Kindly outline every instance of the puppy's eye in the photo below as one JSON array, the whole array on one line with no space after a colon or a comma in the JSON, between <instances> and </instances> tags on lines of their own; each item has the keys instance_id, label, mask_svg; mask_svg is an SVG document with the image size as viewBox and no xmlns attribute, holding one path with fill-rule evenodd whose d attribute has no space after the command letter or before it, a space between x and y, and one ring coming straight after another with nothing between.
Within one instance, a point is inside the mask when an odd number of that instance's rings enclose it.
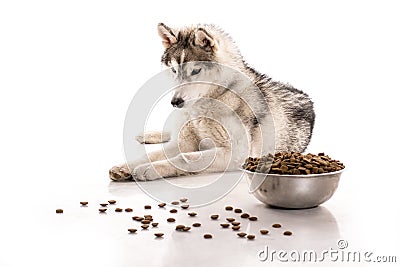
<instances>
[{"instance_id":1,"label":"puppy's eye","mask_svg":"<svg viewBox=\"0 0 400 267\"><path fill-rule=\"evenodd\" d=\"M192 76L195 75L199 74L201 70L201 68L197 69L193 69L191 73Z\"/></svg>"},{"instance_id":2,"label":"puppy's eye","mask_svg":"<svg viewBox=\"0 0 400 267\"><path fill-rule=\"evenodd\" d=\"M175 73L176 73L176 71L174 67L171 67L172 72Z\"/></svg>"}]
</instances>

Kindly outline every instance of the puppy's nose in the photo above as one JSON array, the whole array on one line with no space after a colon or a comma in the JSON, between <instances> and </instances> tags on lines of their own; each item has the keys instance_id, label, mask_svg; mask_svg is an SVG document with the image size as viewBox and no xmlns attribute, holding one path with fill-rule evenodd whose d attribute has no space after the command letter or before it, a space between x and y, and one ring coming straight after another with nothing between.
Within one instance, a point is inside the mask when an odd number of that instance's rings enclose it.
<instances>
[{"instance_id":1,"label":"puppy's nose","mask_svg":"<svg viewBox=\"0 0 400 267\"><path fill-rule=\"evenodd\" d=\"M182 98L178 97L179 98L174 97L171 101L171 103L173 107L182 108L184 104L184 100Z\"/></svg>"}]
</instances>

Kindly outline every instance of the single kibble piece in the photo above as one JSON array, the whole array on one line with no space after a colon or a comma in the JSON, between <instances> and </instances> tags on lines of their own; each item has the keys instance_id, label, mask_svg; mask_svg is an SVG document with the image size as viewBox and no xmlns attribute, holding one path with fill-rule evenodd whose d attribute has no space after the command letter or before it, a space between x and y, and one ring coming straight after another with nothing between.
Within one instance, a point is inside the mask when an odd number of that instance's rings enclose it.
<instances>
[{"instance_id":1,"label":"single kibble piece","mask_svg":"<svg viewBox=\"0 0 400 267\"><path fill-rule=\"evenodd\" d=\"M131 233L133 233L137 232L137 229L131 228L127 230Z\"/></svg>"},{"instance_id":2,"label":"single kibble piece","mask_svg":"<svg viewBox=\"0 0 400 267\"><path fill-rule=\"evenodd\" d=\"M180 202L178 201L172 201L171 204L174 205L179 205Z\"/></svg>"},{"instance_id":3,"label":"single kibble piece","mask_svg":"<svg viewBox=\"0 0 400 267\"><path fill-rule=\"evenodd\" d=\"M197 213L193 212L188 213L188 215L192 217L193 217L197 215Z\"/></svg>"},{"instance_id":4,"label":"single kibble piece","mask_svg":"<svg viewBox=\"0 0 400 267\"><path fill-rule=\"evenodd\" d=\"M233 207L231 206L227 206L226 205L225 210L230 211L234 210L233 209Z\"/></svg>"},{"instance_id":5,"label":"single kibble piece","mask_svg":"<svg viewBox=\"0 0 400 267\"><path fill-rule=\"evenodd\" d=\"M89 203L85 201L81 201L80 204L83 206L85 206Z\"/></svg>"},{"instance_id":6,"label":"single kibble piece","mask_svg":"<svg viewBox=\"0 0 400 267\"><path fill-rule=\"evenodd\" d=\"M256 221L259 219L255 216L252 216L248 218L250 221Z\"/></svg>"},{"instance_id":7,"label":"single kibble piece","mask_svg":"<svg viewBox=\"0 0 400 267\"><path fill-rule=\"evenodd\" d=\"M225 219L229 222L231 222L235 221L235 218L227 218Z\"/></svg>"},{"instance_id":8,"label":"single kibble piece","mask_svg":"<svg viewBox=\"0 0 400 267\"><path fill-rule=\"evenodd\" d=\"M152 222L149 220L142 220L141 223L144 224L149 224Z\"/></svg>"},{"instance_id":9,"label":"single kibble piece","mask_svg":"<svg viewBox=\"0 0 400 267\"><path fill-rule=\"evenodd\" d=\"M169 218L168 217L167 222L175 222L175 219L173 218Z\"/></svg>"},{"instance_id":10,"label":"single kibble piece","mask_svg":"<svg viewBox=\"0 0 400 267\"><path fill-rule=\"evenodd\" d=\"M142 217L137 217L136 220L139 221L143 221L145 219Z\"/></svg>"},{"instance_id":11,"label":"single kibble piece","mask_svg":"<svg viewBox=\"0 0 400 267\"><path fill-rule=\"evenodd\" d=\"M233 212L238 213L242 213L242 209L237 208L233 210L235 211Z\"/></svg>"},{"instance_id":12,"label":"single kibble piece","mask_svg":"<svg viewBox=\"0 0 400 267\"><path fill-rule=\"evenodd\" d=\"M151 224L153 227L157 227L158 225L158 223L156 222L154 222Z\"/></svg>"},{"instance_id":13,"label":"single kibble piece","mask_svg":"<svg viewBox=\"0 0 400 267\"><path fill-rule=\"evenodd\" d=\"M152 215L146 214L147 215L143 215L143 217L148 218L152 218Z\"/></svg>"},{"instance_id":14,"label":"single kibble piece","mask_svg":"<svg viewBox=\"0 0 400 267\"><path fill-rule=\"evenodd\" d=\"M149 227L149 225L148 224L144 224L140 226L144 229L148 229Z\"/></svg>"},{"instance_id":15,"label":"single kibble piece","mask_svg":"<svg viewBox=\"0 0 400 267\"><path fill-rule=\"evenodd\" d=\"M238 236L243 238L243 236L244 238L247 234L243 232L239 232L241 233L237 233Z\"/></svg>"},{"instance_id":16,"label":"single kibble piece","mask_svg":"<svg viewBox=\"0 0 400 267\"><path fill-rule=\"evenodd\" d=\"M132 219L136 221L138 221L139 216L133 216Z\"/></svg>"},{"instance_id":17,"label":"single kibble piece","mask_svg":"<svg viewBox=\"0 0 400 267\"><path fill-rule=\"evenodd\" d=\"M132 212L134 210L131 208L127 208L126 207L125 212Z\"/></svg>"},{"instance_id":18,"label":"single kibble piece","mask_svg":"<svg viewBox=\"0 0 400 267\"><path fill-rule=\"evenodd\" d=\"M231 223L233 226L237 226L240 225L240 222L234 221L235 222L231 222Z\"/></svg>"},{"instance_id":19,"label":"single kibble piece","mask_svg":"<svg viewBox=\"0 0 400 267\"><path fill-rule=\"evenodd\" d=\"M215 214L213 215L212 215L209 217L213 220L217 220L219 216L220 215Z\"/></svg>"},{"instance_id":20,"label":"single kibble piece","mask_svg":"<svg viewBox=\"0 0 400 267\"><path fill-rule=\"evenodd\" d=\"M176 209L172 209L171 208L170 213L177 213L177 210Z\"/></svg>"},{"instance_id":21,"label":"single kibble piece","mask_svg":"<svg viewBox=\"0 0 400 267\"><path fill-rule=\"evenodd\" d=\"M151 209L151 205L146 205L145 204L144 209Z\"/></svg>"},{"instance_id":22,"label":"single kibble piece","mask_svg":"<svg viewBox=\"0 0 400 267\"><path fill-rule=\"evenodd\" d=\"M292 234L292 232L290 231L286 231L282 234L286 236L291 236Z\"/></svg>"},{"instance_id":23,"label":"single kibble piece","mask_svg":"<svg viewBox=\"0 0 400 267\"><path fill-rule=\"evenodd\" d=\"M275 223L277 224L273 224L272 227L275 228L281 228L282 227L281 224Z\"/></svg>"},{"instance_id":24,"label":"single kibble piece","mask_svg":"<svg viewBox=\"0 0 400 267\"><path fill-rule=\"evenodd\" d=\"M180 201L184 203L185 201L186 203L188 199L186 198L181 198Z\"/></svg>"},{"instance_id":25,"label":"single kibble piece","mask_svg":"<svg viewBox=\"0 0 400 267\"><path fill-rule=\"evenodd\" d=\"M195 227L200 227L201 225L201 223L193 223L192 226Z\"/></svg>"},{"instance_id":26,"label":"single kibble piece","mask_svg":"<svg viewBox=\"0 0 400 267\"><path fill-rule=\"evenodd\" d=\"M222 223L219 225L223 228L228 228L230 225L227 223Z\"/></svg>"},{"instance_id":27,"label":"single kibble piece","mask_svg":"<svg viewBox=\"0 0 400 267\"><path fill-rule=\"evenodd\" d=\"M232 226L232 230L236 231L240 229L240 226Z\"/></svg>"},{"instance_id":28,"label":"single kibble piece","mask_svg":"<svg viewBox=\"0 0 400 267\"><path fill-rule=\"evenodd\" d=\"M116 200L109 200L108 203L111 204L116 204Z\"/></svg>"},{"instance_id":29,"label":"single kibble piece","mask_svg":"<svg viewBox=\"0 0 400 267\"><path fill-rule=\"evenodd\" d=\"M161 203L157 205L160 207L161 208L166 206L166 203Z\"/></svg>"},{"instance_id":30,"label":"single kibble piece","mask_svg":"<svg viewBox=\"0 0 400 267\"><path fill-rule=\"evenodd\" d=\"M124 210L121 208L117 208L116 207L115 212L122 212Z\"/></svg>"},{"instance_id":31,"label":"single kibble piece","mask_svg":"<svg viewBox=\"0 0 400 267\"><path fill-rule=\"evenodd\" d=\"M243 213L242 215L241 213L241 218L248 218L251 216L247 213Z\"/></svg>"},{"instance_id":32,"label":"single kibble piece","mask_svg":"<svg viewBox=\"0 0 400 267\"><path fill-rule=\"evenodd\" d=\"M185 227L185 225L176 225L175 230L183 230Z\"/></svg>"},{"instance_id":33,"label":"single kibble piece","mask_svg":"<svg viewBox=\"0 0 400 267\"><path fill-rule=\"evenodd\" d=\"M103 213L107 211L107 209L105 208L100 208L99 211L101 213Z\"/></svg>"},{"instance_id":34,"label":"single kibble piece","mask_svg":"<svg viewBox=\"0 0 400 267\"><path fill-rule=\"evenodd\" d=\"M187 232L188 231L192 228L187 226L183 228L183 231Z\"/></svg>"},{"instance_id":35,"label":"single kibble piece","mask_svg":"<svg viewBox=\"0 0 400 267\"><path fill-rule=\"evenodd\" d=\"M212 235L210 234L204 234L204 238L207 239L211 239L212 237Z\"/></svg>"},{"instance_id":36,"label":"single kibble piece","mask_svg":"<svg viewBox=\"0 0 400 267\"><path fill-rule=\"evenodd\" d=\"M100 206L103 207L107 207L108 203L101 203Z\"/></svg>"},{"instance_id":37,"label":"single kibble piece","mask_svg":"<svg viewBox=\"0 0 400 267\"><path fill-rule=\"evenodd\" d=\"M162 237L164 234L162 233L154 233L154 235L158 238Z\"/></svg>"},{"instance_id":38,"label":"single kibble piece","mask_svg":"<svg viewBox=\"0 0 400 267\"><path fill-rule=\"evenodd\" d=\"M56 213L63 213L63 209L56 209Z\"/></svg>"},{"instance_id":39,"label":"single kibble piece","mask_svg":"<svg viewBox=\"0 0 400 267\"><path fill-rule=\"evenodd\" d=\"M261 229L260 232L262 235L265 235L269 233L269 230L263 229Z\"/></svg>"},{"instance_id":40,"label":"single kibble piece","mask_svg":"<svg viewBox=\"0 0 400 267\"><path fill-rule=\"evenodd\" d=\"M153 221L153 218L150 216L145 216L144 219L149 221Z\"/></svg>"},{"instance_id":41,"label":"single kibble piece","mask_svg":"<svg viewBox=\"0 0 400 267\"><path fill-rule=\"evenodd\" d=\"M255 239L255 235L247 235L247 238L251 240Z\"/></svg>"},{"instance_id":42,"label":"single kibble piece","mask_svg":"<svg viewBox=\"0 0 400 267\"><path fill-rule=\"evenodd\" d=\"M184 209L188 209L189 207L189 205L187 204L183 205L181 205L181 208Z\"/></svg>"}]
</instances>

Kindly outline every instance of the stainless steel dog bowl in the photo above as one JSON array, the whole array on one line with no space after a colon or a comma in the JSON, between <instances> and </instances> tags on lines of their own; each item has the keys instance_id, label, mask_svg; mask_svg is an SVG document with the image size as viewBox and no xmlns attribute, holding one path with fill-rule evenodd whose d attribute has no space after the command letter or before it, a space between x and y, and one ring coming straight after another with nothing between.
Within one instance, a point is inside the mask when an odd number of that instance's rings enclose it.
<instances>
[{"instance_id":1,"label":"stainless steel dog bowl","mask_svg":"<svg viewBox=\"0 0 400 267\"><path fill-rule=\"evenodd\" d=\"M299 175L290 175L268 174L253 172L242 169L241 170L246 173L251 193L259 200L264 203L276 207L294 209L301 209L315 207L330 199L338 187L340 177L343 171L344 170L321 174Z\"/></svg>"}]
</instances>

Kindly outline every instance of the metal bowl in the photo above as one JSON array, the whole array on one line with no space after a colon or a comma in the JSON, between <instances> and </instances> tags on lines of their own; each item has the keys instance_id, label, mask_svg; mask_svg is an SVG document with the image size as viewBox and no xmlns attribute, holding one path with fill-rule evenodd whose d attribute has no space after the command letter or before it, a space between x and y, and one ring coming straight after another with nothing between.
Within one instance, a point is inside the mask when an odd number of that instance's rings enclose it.
<instances>
[{"instance_id":1,"label":"metal bowl","mask_svg":"<svg viewBox=\"0 0 400 267\"><path fill-rule=\"evenodd\" d=\"M300 209L316 207L331 198L338 186L340 177L343 171L343 170L328 173L304 175L291 175L269 174L248 171L248 170L240 169L246 173L251 193L259 200L264 203L275 207L291 209Z\"/></svg>"}]
</instances>

